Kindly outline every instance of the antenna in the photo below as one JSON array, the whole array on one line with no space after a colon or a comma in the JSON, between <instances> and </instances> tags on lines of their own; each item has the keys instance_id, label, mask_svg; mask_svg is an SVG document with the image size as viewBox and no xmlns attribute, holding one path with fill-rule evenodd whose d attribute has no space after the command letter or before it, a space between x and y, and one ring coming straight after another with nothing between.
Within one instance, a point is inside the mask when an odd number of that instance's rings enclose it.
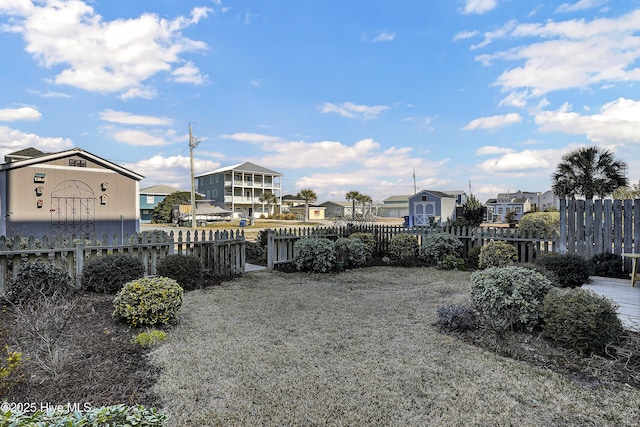
<instances>
[{"instance_id":1,"label":"antenna","mask_svg":"<svg viewBox=\"0 0 640 427\"><path fill-rule=\"evenodd\" d=\"M189 137L190 159L190 169L191 191L191 225L194 230L196 227L196 214L195 191L194 165L193 150L199 143L193 135L192 130L191 123L189 123Z\"/></svg>"}]
</instances>

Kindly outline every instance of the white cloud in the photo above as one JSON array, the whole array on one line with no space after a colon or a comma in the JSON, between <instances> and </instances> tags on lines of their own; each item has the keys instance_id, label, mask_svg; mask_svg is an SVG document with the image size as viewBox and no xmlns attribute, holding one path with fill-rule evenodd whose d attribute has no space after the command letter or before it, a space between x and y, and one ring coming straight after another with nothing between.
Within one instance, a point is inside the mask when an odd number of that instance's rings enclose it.
<instances>
[{"instance_id":1,"label":"white cloud","mask_svg":"<svg viewBox=\"0 0 640 427\"><path fill-rule=\"evenodd\" d=\"M120 98L125 101L136 98L149 99L153 99L157 93L156 89L150 86L140 85L141 86L134 87L127 90L120 95Z\"/></svg>"},{"instance_id":2,"label":"white cloud","mask_svg":"<svg viewBox=\"0 0 640 427\"><path fill-rule=\"evenodd\" d=\"M236 133L234 134L227 134L221 135L221 138L234 140L240 142L246 142L255 144L264 143L274 143L284 141L284 139L277 137L260 134L254 133Z\"/></svg>"},{"instance_id":3,"label":"white cloud","mask_svg":"<svg viewBox=\"0 0 640 427\"><path fill-rule=\"evenodd\" d=\"M11 15L11 25L5 25L0 30L21 33L26 43L26 51L47 68L63 69L53 78L56 84L66 84L90 91L127 93L129 98L136 95L131 90L138 87L146 80L159 72L171 72L173 65L183 62L180 57L181 53L206 49L206 43L189 39L181 35L181 30L196 24L207 15L210 9L200 7L192 9L189 17L182 16L169 20L150 14L144 14L137 18L106 21L87 3L77 0L65 1L0 3L0 14ZM197 82L197 73L191 68L178 68L177 78ZM143 94L151 93L147 89Z\"/></svg>"},{"instance_id":4,"label":"white cloud","mask_svg":"<svg viewBox=\"0 0 640 427\"><path fill-rule=\"evenodd\" d=\"M472 31L462 31L454 35L453 38L454 41L468 39L474 37L480 33L476 30Z\"/></svg>"},{"instance_id":5,"label":"white cloud","mask_svg":"<svg viewBox=\"0 0 640 427\"><path fill-rule=\"evenodd\" d=\"M526 91L515 91L510 93L499 102L499 106L510 106L518 108L523 108L527 105L528 99L532 96Z\"/></svg>"},{"instance_id":6,"label":"white cloud","mask_svg":"<svg viewBox=\"0 0 640 427\"><path fill-rule=\"evenodd\" d=\"M494 40L502 38L517 39L539 39L531 43L517 46L508 50L476 56L477 60L487 65L497 60L516 61L523 64L504 71L494 83L505 91L527 91L532 96L540 97L549 92L573 88L583 88L595 85L640 81L640 69L636 67L640 56L640 8L618 18L601 18L588 21L584 20L550 21L540 24L535 23L525 24L510 22L500 29L485 35L485 40L475 47L485 47Z\"/></svg>"},{"instance_id":7,"label":"white cloud","mask_svg":"<svg viewBox=\"0 0 640 427\"><path fill-rule=\"evenodd\" d=\"M103 120L114 123L144 125L151 125L166 126L172 124L174 120L162 117L135 115L130 113L108 109L100 113L100 118Z\"/></svg>"},{"instance_id":8,"label":"white cloud","mask_svg":"<svg viewBox=\"0 0 640 427\"><path fill-rule=\"evenodd\" d=\"M375 43L379 42L383 42L392 41L395 39L395 33L387 31L379 31L378 33L371 41Z\"/></svg>"},{"instance_id":9,"label":"white cloud","mask_svg":"<svg viewBox=\"0 0 640 427\"><path fill-rule=\"evenodd\" d=\"M123 164L123 166L144 176L142 187L150 186L160 184L174 186L188 191L192 188L189 182L190 170L190 158L187 156L174 156L164 157L160 154L137 162ZM197 174L206 172L217 169L221 167L221 163L208 160L200 160L196 158L194 161L194 169Z\"/></svg>"},{"instance_id":10,"label":"white cloud","mask_svg":"<svg viewBox=\"0 0 640 427\"><path fill-rule=\"evenodd\" d=\"M567 12L574 12L592 8L598 7L606 3L608 0L580 0L573 4L565 3L561 5L556 9L556 13Z\"/></svg>"},{"instance_id":11,"label":"white cloud","mask_svg":"<svg viewBox=\"0 0 640 427\"><path fill-rule=\"evenodd\" d=\"M640 143L640 101L621 98L604 105L597 114L589 115L584 115L571 111L571 107L567 104L554 111L542 111L536 114L535 121L541 132L558 132L570 134L586 135L589 140L598 143Z\"/></svg>"},{"instance_id":12,"label":"white cloud","mask_svg":"<svg viewBox=\"0 0 640 427\"><path fill-rule=\"evenodd\" d=\"M197 85L201 85L206 83L208 79L208 76L201 73L199 69L190 61L183 66L175 69L171 74L171 80L176 82L185 83L189 83Z\"/></svg>"},{"instance_id":13,"label":"white cloud","mask_svg":"<svg viewBox=\"0 0 640 427\"><path fill-rule=\"evenodd\" d=\"M462 130L469 130L482 129L489 130L494 129L521 122L522 118L519 114L515 113L508 113L510 114L492 116L475 119L468 123Z\"/></svg>"},{"instance_id":14,"label":"white cloud","mask_svg":"<svg viewBox=\"0 0 640 427\"><path fill-rule=\"evenodd\" d=\"M466 0L464 6L461 11L464 14L483 14L492 10L497 6L497 0Z\"/></svg>"},{"instance_id":15,"label":"white cloud","mask_svg":"<svg viewBox=\"0 0 640 427\"><path fill-rule=\"evenodd\" d=\"M347 118L361 118L365 120L375 119L382 112L389 109L389 107L380 105L378 106L373 106L359 105L349 102L345 102L339 105L326 102L321 107L321 113L336 113Z\"/></svg>"},{"instance_id":16,"label":"white cloud","mask_svg":"<svg viewBox=\"0 0 640 427\"><path fill-rule=\"evenodd\" d=\"M490 155L499 154L512 153L516 150L510 149L512 148L493 146L483 146L476 151L476 155Z\"/></svg>"},{"instance_id":17,"label":"white cloud","mask_svg":"<svg viewBox=\"0 0 640 427\"><path fill-rule=\"evenodd\" d=\"M343 200L346 192L355 189L366 194L378 197L394 194L408 194L413 191L412 170L415 169L420 181L431 188L441 188L448 187L452 177L464 172L459 168L452 170L446 170L445 166L450 159L426 159L424 154L417 156L411 147L382 147L380 143L371 138L365 138L349 144L338 141L291 141L281 137L246 132L226 135L221 135L221 138L254 145L251 149L254 154L252 158L243 157L243 161L251 161L285 173L285 184L284 191L295 193L302 188L313 188L318 194L321 201L328 199ZM304 172L313 170L309 175L297 177L296 172Z\"/></svg>"},{"instance_id":18,"label":"white cloud","mask_svg":"<svg viewBox=\"0 0 640 427\"><path fill-rule=\"evenodd\" d=\"M418 128L420 129L432 131L434 130L434 128L432 124L433 118L428 116L424 117L412 117L414 116L403 119L403 121L414 123L416 123Z\"/></svg>"},{"instance_id":19,"label":"white cloud","mask_svg":"<svg viewBox=\"0 0 640 427\"><path fill-rule=\"evenodd\" d=\"M508 152L499 157L493 158L486 161L476 166L484 171L491 173L521 173L530 171L534 171L538 169L547 169L554 165L552 156L557 154L552 154L548 151L525 150L521 152Z\"/></svg>"},{"instance_id":20,"label":"white cloud","mask_svg":"<svg viewBox=\"0 0 640 427\"><path fill-rule=\"evenodd\" d=\"M0 109L0 120L5 122L10 121L24 120L35 121L40 120L41 116L42 116L40 112L34 108L30 107L19 107L21 108L9 109Z\"/></svg>"},{"instance_id":21,"label":"white cloud","mask_svg":"<svg viewBox=\"0 0 640 427\"><path fill-rule=\"evenodd\" d=\"M135 129L115 129L110 132L110 136L114 139L119 142L137 146L158 146L167 145L175 142L171 134L165 135L158 134Z\"/></svg>"},{"instance_id":22,"label":"white cloud","mask_svg":"<svg viewBox=\"0 0 640 427\"><path fill-rule=\"evenodd\" d=\"M3 126L0 126L0 146L9 147L8 151L3 151L4 154L26 148L33 147L45 152L55 152L65 150L73 147L71 140L67 138L55 137L44 137L37 135L23 132L18 130Z\"/></svg>"}]
</instances>

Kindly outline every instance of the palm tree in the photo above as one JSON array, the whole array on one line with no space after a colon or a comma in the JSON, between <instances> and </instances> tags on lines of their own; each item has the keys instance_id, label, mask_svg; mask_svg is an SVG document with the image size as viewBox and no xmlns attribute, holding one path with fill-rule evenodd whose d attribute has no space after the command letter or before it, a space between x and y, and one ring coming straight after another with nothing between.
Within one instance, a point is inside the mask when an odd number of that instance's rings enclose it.
<instances>
[{"instance_id":1,"label":"palm tree","mask_svg":"<svg viewBox=\"0 0 640 427\"><path fill-rule=\"evenodd\" d=\"M620 187L626 186L628 181L625 175L627 164L622 161L614 158L612 153L607 150L602 150L595 146L582 148L565 155L552 176L553 183L552 187L555 194L562 198L574 198L579 195L583 195L587 200L591 200L595 196L604 197Z\"/></svg>"},{"instance_id":2,"label":"palm tree","mask_svg":"<svg viewBox=\"0 0 640 427\"><path fill-rule=\"evenodd\" d=\"M304 222L307 222L308 216L309 207L309 203L317 200L317 194L311 189L302 189L297 195L297 197L305 200L305 207Z\"/></svg>"},{"instance_id":3,"label":"palm tree","mask_svg":"<svg viewBox=\"0 0 640 427\"><path fill-rule=\"evenodd\" d=\"M270 205L276 202L277 198L275 194L268 192L266 192L261 195L258 199L261 203L266 204L267 210L267 215L268 217L271 213L270 209Z\"/></svg>"},{"instance_id":4,"label":"palm tree","mask_svg":"<svg viewBox=\"0 0 640 427\"><path fill-rule=\"evenodd\" d=\"M362 203L362 214L363 220L366 216L365 214L366 208L366 204L368 203L372 203L373 200L372 199L369 195L364 194L360 194L359 198L358 199L359 202Z\"/></svg>"},{"instance_id":5,"label":"palm tree","mask_svg":"<svg viewBox=\"0 0 640 427\"><path fill-rule=\"evenodd\" d=\"M352 220L355 220L355 206L361 195L358 191L351 191L347 193L346 193L345 197L347 201L352 201Z\"/></svg>"}]
</instances>

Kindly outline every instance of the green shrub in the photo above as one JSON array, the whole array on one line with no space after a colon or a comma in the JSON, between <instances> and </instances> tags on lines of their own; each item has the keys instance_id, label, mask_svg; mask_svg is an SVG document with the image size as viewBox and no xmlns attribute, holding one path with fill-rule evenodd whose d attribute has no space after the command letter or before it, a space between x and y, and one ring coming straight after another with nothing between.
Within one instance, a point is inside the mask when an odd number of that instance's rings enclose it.
<instances>
[{"instance_id":1,"label":"green shrub","mask_svg":"<svg viewBox=\"0 0 640 427\"><path fill-rule=\"evenodd\" d=\"M82 282L85 289L97 292L109 294L113 294L119 291L125 283L143 277L145 272L145 266L139 258L133 255L125 254L110 254L104 256L91 258L85 262L82 273Z\"/></svg>"},{"instance_id":2,"label":"green shrub","mask_svg":"<svg viewBox=\"0 0 640 427\"><path fill-rule=\"evenodd\" d=\"M467 266L474 269L477 269L479 265L479 257L482 246L478 246L471 249L470 249L467 255Z\"/></svg>"},{"instance_id":3,"label":"green shrub","mask_svg":"<svg viewBox=\"0 0 640 427\"><path fill-rule=\"evenodd\" d=\"M627 278L628 276L623 269L623 260L621 255L604 252L593 256L589 261L590 269L590 274L594 276L610 277L615 278Z\"/></svg>"},{"instance_id":4,"label":"green shrub","mask_svg":"<svg viewBox=\"0 0 640 427\"><path fill-rule=\"evenodd\" d=\"M444 270L452 270L465 271L465 261L461 258L454 255L445 255L444 259L439 262L436 268Z\"/></svg>"},{"instance_id":5,"label":"green shrub","mask_svg":"<svg viewBox=\"0 0 640 427\"><path fill-rule=\"evenodd\" d=\"M144 347L148 347L157 345L165 341L167 337L165 332L160 330L152 329L146 332L142 332L135 336L132 341L134 345L138 345Z\"/></svg>"},{"instance_id":6,"label":"green shrub","mask_svg":"<svg viewBox=\"0 0 640 427\"><path fill-rule=\"evenodd\" d=\"M530 236L536 236L554 238L558 237L560 229L560 216L559 212L532 212L524 215L518 222L518 229Z\"/></svg>"},{"instance_id":7,"label":"green shrub","mask_svg":"<svg viewBox=\"0 0 640 427\"><path fill-rule=\"evenodd\" d=\"M264 247L258 242L247 241L245 244L245 253L247 262L253 264L264 264L266 260L266 252Z\"/></svg>"},{"instance_id":8,"label":"green shrub","mask_svg":"<svg viewBox=\"0 0 640 427\"><path fill-rule=\"evenodd\" d=\"M545 296L552 287L551 282L541 274L526 268L514 266L506 267L493 267L475 272L471 275L471 299L474 307L480 315L481 320L484 325L498 332L510 329L521 329L532 330L539 324L542 302Z\"/></svg>"},{"instance_id":9,"label":"green shrub","mask_svg":"<svg viewBox=\"0 0 640 427\"><path fill-rule=\"evenodd\" d=\"M397 262L401 265L406 265L406 266L415 264L419 253L419 244L416 236L409 234L397 234L390 239L389 246L389 256L393 261Z\"/></svg>"},{"instance_id":10,"label":"green shrub","mask_svg":"<svg viewBox=\"0 0 640 427\"><path fill-rule=\"evenodd\" d=\"M366 265L367 260L365 244L360 239L340 238L335 241L335 251L336 261L343 261L347 267L358 267Z\"/></svg>"},{"instance_id":11,"label":"green shrub","mask_svg":"<svg viewBox=\"0 0 640 427\"><path fill-rule=\"evenodd\" d=\"M447 233L434 233L425 237L420 248L420 258L431 265L438 265L444 260L446 256L453 256L458 259L462 256L463 244L455 235Z\"/></svg>"},{"instance_id":12,"label":"green shrub","mask_svg":"<svg viewBox=\"0 0 640 427\"><path fill-rule=\"evenodd\" d=\"M295 242L294 247L294 257L293 261L299 271L326 272L333 270L335 261L335 245L333 241L325 238L302 238Z\"/></svg>"},{"instance_id":13,"label":"green shrub","mask_svg":"<svg viewBox=\"0 0 640 427\"><path fill-rule=\"evenodd\" d=\"M192 255L187 255L176 254L169 255L159 261L157 265L157 275L174 279L178 282L183 289L188 290L192 290L202 286L204 275L203 265L199 257Z\"/></svg>"},{"instance_id":14,"label":"green shrub","mask_svg":"<svg viewBox=\"0 0 640 427\"><path fill-rule=\"evenodd\" d=\"M128 426L151 427L162 427L167 419L167 415L152 408L147 409L141 405L127 406L121 404L85 410L82 406L75 412L72 404L70 409L59 409L47 411L39 409L32 413L28 413L16 411L0 411L0 426L24 427L43 426L52 427L108 426Z\"/></svg>"},{"instance_id":15,"label":"green shrub","mask_svg":"<svg viewBox=\"0 0 640 427\"><path fill-rule=\"evenodd\" d=\"M163 325L175 322L183 301L183 289L174 279L162 277L137 279L125 284L113 300L113 317L122 319L133 327Z\"/></svg>"},{"instance_id":16,"label":"green shrub","mask_svg":"<svg viewBox=\"0 0 640 427\"><path fill-rule=\"evenodd\" d=\"M578 287L589 281L589 263L585 260L577 255L571 254L548 254L537 259L535 263L545 268L555 274L557 280L554 285L560 287Z\"/></svg>"},{"instance_id":17,"label":"green shrub","mask_svg":"<svg viewBox=\"0 0 640 427\"><path fill-rule=\"evenodd\" d=\"M22 264L19 268L17 276L9 282L7 286L6 299L14 303L26 302L41 297L64 297L69 296L76 291L74 282L66 270L38 261L34 263L28 263Z\"/></svg>"},{"instance_id":18,"label":"green shrub","mask_svg":"<svg viewBox=\"0 0 640 427\"><path fill-rule=\"evenodd\" d=\"M542 309L544 324L543 330L545 337L563 347L575 350L584 354L602 354L607 344L618 342L623 332L622 326L616 312L616 308L611 301L590 291L582 289L555 289L545 297Z\"/></svg>"},{"instance_id":19,"label":"green shrub","mask_svg":"<svg viewBox=\"0 0 640 427\"><path fill-rule=\"evenodd\" d=\"M518 256L516 248L514 246L503 241L493 241L493 240L481 247L478 265L480 269L484 269L492 267L505 267L514 264L518 262Z\"/></svg>"},{"instance_id":20,"label":"green shrub","mask_svg":"<svg viewBox=\"0 0 640 427\"><path fill-rule=\"evenodd\" d=\"M437 311L438 317L438 324L440 331L464 331L476 328L477 326L477 318L476 313L471 307L463 305L452 305L440 306Z\"/></svg>"},{"instance_id":21,"label":"green shrub","mask_svg":"<svg viewBox=\"0 0 640 427\"><path fill-rule=\"evenodd\" d=\"M366 233L356 232L358 233L353 233L348 237L352 239L357 239L363 242L365 246L365 252L367 261L371 260L375 254L376 248L376 242L374 236L370 233Z\"/></svg>"}]
</instances>

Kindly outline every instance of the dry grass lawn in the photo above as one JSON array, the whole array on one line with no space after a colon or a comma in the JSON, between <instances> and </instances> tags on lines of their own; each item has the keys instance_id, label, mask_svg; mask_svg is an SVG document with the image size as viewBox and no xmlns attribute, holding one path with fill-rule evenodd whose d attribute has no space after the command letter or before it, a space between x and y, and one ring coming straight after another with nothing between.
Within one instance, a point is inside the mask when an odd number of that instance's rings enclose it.
<instances>
[{"instance_id":1,"label":"dry grass lawn","mask_svg":"<svg viewBox=\"0 0 640 427\"><path fill-rule=\"evenodd\" d=\"M588 388L564 375L504 357L442 334L434 326L439 305L463 302L467 298L470 274L426 268L375 267L325 275L291 274L265 271L251 273L223 285L187 293L180 324L170 332L169 340L151 354L152 363L163 370L154 389L174 426L253 425L444 425L448 426L493 425L545 426L554 425L632 426L640 424L640 390L628 386Z\"/></svg>"}]
</instances>

